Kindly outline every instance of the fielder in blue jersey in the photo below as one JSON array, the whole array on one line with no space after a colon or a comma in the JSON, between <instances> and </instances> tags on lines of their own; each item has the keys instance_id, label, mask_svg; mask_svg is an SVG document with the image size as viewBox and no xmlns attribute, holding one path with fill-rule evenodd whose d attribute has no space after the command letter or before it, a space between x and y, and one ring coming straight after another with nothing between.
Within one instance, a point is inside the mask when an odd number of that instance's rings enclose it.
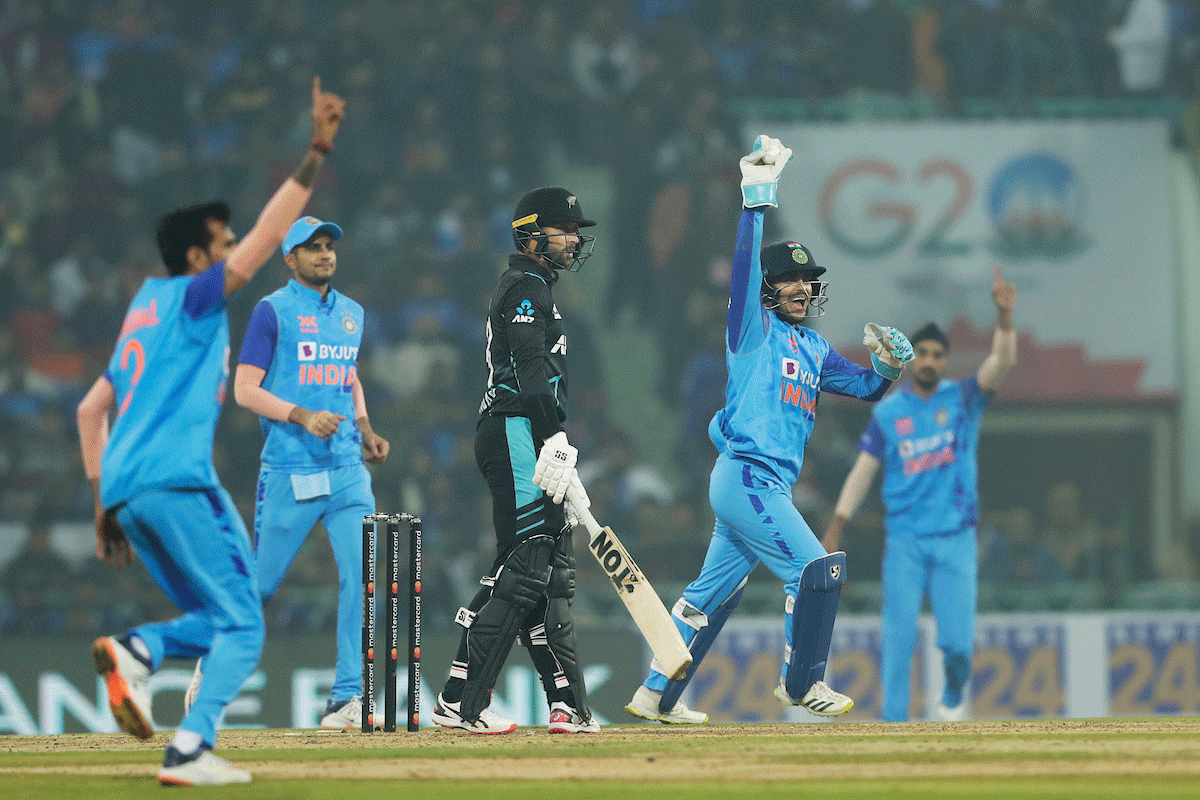
<instances>
[{"instance_id":1,"label":"fielder in blue jersey","mask_svg":"<svg viewBox=\"0 0 1200 800\"><path fill-rule=\"evenodd\" d=\"M760 561L785 583L785 649L777 698L786 705L800 705L818 716L839 716L850 709L854 701L830 688L823 679L846 561L844 552L827 553L792 502L791 491L800 473L804 449L815 423L819 396L822 391L873 401L881 398L913 354L905 337L894 329L867 325L874 370L859 367L834 351L821 336L803 326L803 319L822 314L827 283L819 278L826 271L803 244L787 241L761 248L764 206L776 206L776 182L792 152L776 140L761 135L753 152L741 159L743 208L733 260L726 342L729 375L724 408L716 414L708 429L719 454L710 479L710 501L717 521L701 572L671 611L694 660L685 678L671 682L655 665L626 708L636 716L668 723L704 723L708 715L688 708L680 696L740 597L750 574Z\"/></svg>"},{"instance_id":2,"label":"fielder in blue jersey","mask_svg":"<svg viewBox=\"0 0 1200 800\"><path fill-rule=\"evenodd\" d=\"M837 548L842 530L857 509L882 463L886 535L882 574L882 718L886 721L907 721L909 712L911 667L921 605L927 592L937 627L937 643L943 653L944 687L936 715L945 722L965 719L968 711L963 692L970 675L977 589L976 523L979 515L977 453L982 415L1001 380L1016 363L1016 336L1013 324L1015 287L1002 279L999 266L995 267L992 294L998 312L992 350L975 375L960 381L943 380L950 343L943 332L930 322L911 337L915 352L912 384L902 386L874 408L870 422L860 441L860 454L845 482L823 542L827 548Z\"/></svg>"},{"instance_id":3,"label":"fielder in blue jersey","mask_svg":"<svg viewBox=\"0 0 1200 800\"><path fill-rule=\"evenodd\" d=\"M372 430L356 369L363 328L363 307L329 286L338 262L333 243L344 235L340 226L308 216L295 221L282 242L282 251L294 279L259 302L250 318L238 361L234 387L235 402L259 415L266 440L262 452L254 522L259 588L264 604L273 597L304 540L317 522L321 520L330 541L338 573L337 658L335 679L320 727L360 729L362 712L362 518L376 511L370 475L363 461L382 464L389 452L389 442Z\"/></svg>"},{"instance_id":4,"label":"fielder in blue jersey","mask_svg":"<svg viewBox=\"0 0 1200 800\"><path fill-rule=\"evenodd\" d=\"M153 736L149 679L165 658L196 658L207 654L210 673L166 750L158 778L165 785L248 783L251 774L212 754L218 719L258 664L265 630L249 536L228 493L221 487L213 465L213 440L228 377L229 340L226 301L255 275L306 203L345 110L341 98L321 91L319 79L313 79L313 141L298 170L276 191L243 241L237 242L229 226L230 208L221 201L177 210L161 218L156 239L169 277L147 279L131 303L107 370L90 388L77 412L84 466L94 492L98 557L122 567L136 554L162 590L184 614L170 621L143 624L118 637L101 637L92 644L93 660L106 681L111 711L122 729L141 740Z\"/></svg>"}]
</instances>

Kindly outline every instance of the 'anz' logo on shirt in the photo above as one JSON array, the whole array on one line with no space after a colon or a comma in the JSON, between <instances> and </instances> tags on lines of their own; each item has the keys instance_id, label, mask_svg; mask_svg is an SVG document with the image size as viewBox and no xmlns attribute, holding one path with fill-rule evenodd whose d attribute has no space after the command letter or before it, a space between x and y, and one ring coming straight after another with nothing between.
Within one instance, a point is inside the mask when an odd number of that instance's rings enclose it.
<instances>
[{"instance_id":1,"label":"'anz' logo on shirt","mask_svg":"<svg viewBox=\"0 0 1200 800\"><path fill-rule=\"evenodd\" d=\"M523 300L518 306L516 314L511 321L514 323L530 323L534 322L534 308L529 300Z\"/></svg>"}]
</instances>

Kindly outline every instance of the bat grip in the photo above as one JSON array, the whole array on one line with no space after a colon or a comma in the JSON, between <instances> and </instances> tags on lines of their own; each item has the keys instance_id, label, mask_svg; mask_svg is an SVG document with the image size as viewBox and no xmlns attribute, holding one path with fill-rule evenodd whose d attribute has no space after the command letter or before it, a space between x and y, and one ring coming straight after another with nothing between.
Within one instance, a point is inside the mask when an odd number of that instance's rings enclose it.
<instances>
[{"instance_id":1,"label":"bat grip","mask_svg":"<svg viewBox=\"0 0 1200 800\"><path fill-rule=\"evenodd\" d=\"M587 532L590 539L594 539L601 531L602 527L597 521L584 502L579 502L578 492L573 486L568 488L567 493L567 497L571 502L577 517Z\"/></svg>"}]
</instances>

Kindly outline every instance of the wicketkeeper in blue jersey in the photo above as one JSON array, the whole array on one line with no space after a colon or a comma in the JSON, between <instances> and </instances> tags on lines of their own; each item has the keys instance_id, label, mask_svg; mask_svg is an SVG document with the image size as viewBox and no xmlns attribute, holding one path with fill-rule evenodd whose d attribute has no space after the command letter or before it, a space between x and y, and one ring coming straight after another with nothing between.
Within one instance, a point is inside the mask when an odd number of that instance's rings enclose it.
<instances>
[{"instance_id":1,"label":"wicketkeeper in blue jersey","mask_svg":"<svg viewBox=\"0 0 1200 800\"><path fill-rule=\"evenodd\" d=\"M344 114L343 100L323 91L315 78L312 93L313 140L301 165L271 198L241 243L229 228L230 208L222 201L177 210L162 218L156 235L168 278L148 278L131 303L107 371L92 385L77 411L84 466L94 492L97 556L115 566L127 565L135 552L160 588L184 614L172 620L141 625L118 637L101 637L92 644L93 660L107 683L110 708L121 729L142 740L153 736L149 678L165 658L208 658L209 673L165 753L158 780L167 785L248 783L251 774L214 755L217 721L259 662L265 628L250 539L230 496L219 483L212 460L214 434L227 383L230 346L226 302L257 273L303 209Z\"/></svg>"},{"instance_id":2,"label":"wicketkeeper in blue jersey","mask_svg":"<svg viewBox=\"0 0 1200 800\"><path fill-rule=\"evenodd\" d=\"M992 294L998 315L992 348L976 374L961 381L943 380L950 343L937 324L929 323L914 334L913 379L877 405L859 443L861 451L844 484L823 542L828 549L837 548L842 530L857 509L882 463L886 536L882 572L882 718L886 721L907 721L909 712L911 664L917 635L919 611L927 591L937 627L937 644L943 651L944 688L936 715L945 722L967 718L964 690L970 675L977 591L978 464L977 454L982 414L1003 378L1016 363L1017 347L1013 319L1016 295L1014 286L1002 279L998 265L994 270Z\"/></svg>"},{"instance_id":3,"label":"wicketkeeper in blue jersey","mask_svg":"<svg viewBox=\"0 0 1200 800\"><path fill-rule=\"evenodd\" d=\"M340 226L308 216L292 223L280 246L294 279L259 302L251 316L239 355L234 384L235 402L259 415L266 442L262 451L254 522L259 591L265 604L274 596L305 539L320 520L330 541L338 573L337 658L334 683L320 726L329 729L361 729L362 708L361 638L362 634L362 517L375 511L370 475L363 462L382 463L389 453L389 443L371 429L362 386L357 377L357 358L363 334L363 307L329 286L338 264L334 242L344 235ZM185 700L185 708L202 681L203 661L197 667Z\"/></svg>"},{"instance_id":4,"label":"wicketkeeper in blue jersey","mask_svg":"<svg viewBox=\"0 0 1200 800\"><path fill-rule=\"evenodd\" d=\"M827 283L820 279L825 272L808 248L792 240L761 247L764 207L776 207L776 180L792 154L777 139L759 136L754 151L741 159L743 207L733 260L726 342L729 375L725 407L714 416L708 431L719 453L710 481L710 501L717 520L702 570L672 609L675 622L692 652L693 664L684 679L671 681L652 662L650 674L625 708L636 716L668 723L704 723L708 715L686 707L680 696L740 597L750 574L760 561L785 583L784 652L777 698L786 705L799 705L819 716L840 716L853 706L852 700L829 687L823 679L840 590L846 578L846 558L843 552L827 553L793 504L791 492L800 472L804 448L814 426L819 395L822 391L873 401L880 399L913 355L905 336L893 328L868 325L866 339L875 369L863 369L837 353L821 336L803 326L803 319L823 314Z\"/></svg>"}]
</instances>

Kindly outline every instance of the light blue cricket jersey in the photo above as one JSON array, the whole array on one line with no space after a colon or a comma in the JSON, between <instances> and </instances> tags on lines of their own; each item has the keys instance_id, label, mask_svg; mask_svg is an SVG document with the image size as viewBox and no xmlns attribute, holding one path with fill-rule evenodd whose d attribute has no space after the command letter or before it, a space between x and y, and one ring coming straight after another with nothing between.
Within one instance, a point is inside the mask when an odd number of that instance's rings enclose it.
<instances>
[{"instance_id":1,"label":"light blue cricket jersey","mask_svg":"<svg viewBox=\"0 0 1200 800\"><path fill-rule=\"evenodd\" d=\"M259 417L266 440L261 455L263 467L303 475L363 462L361 436L356 425L352 390L357 378L357 358L362 338L364 314L360 304L330 288L323 303L318 292L293 280L260 301L253 311L238 360L266 370L262 387L279 398L313 411L326 410L346 416L331 439L323 440L296 424Z\"/></svg>"},{"instance_id":2,"label":"light blue cricket jersey","mask_svg":"<svg viewBox=\"0 0 1200 800\"><path fill-rule=\"evenodd\" d=\"M720 453L758 463L771 472L788 491L798 478L803 460L803 450L813 430L820 391L872 400L883 396L891 381L842 357L815 331L788 324L763 306L761 296L762 274L759 258L762 238L762 209L745 209L739 225L732 269L726 348L728 379L725 405L711 420L708 433Z\"/></svg>"},{"instance_id":3,"label":"light blue cricket jersey","mask_svg":"<svg viewBox=\"0 0 1200 800\"><path fill-rule=\"evenodd\" d=\"M869 423L860 440L860 449L879 459L883 465L882 495L886 511L887 534L922 535L949 533L975 525L978 518L978 446L982 415L991 397L982 391L975 375L961 381L942 380L934 394L927 400L920 398L907 383L876 406Z\"/></svg>"},{"instance_id":4,"label":"light blue cricket jersey","mask_svg":"<svg viewBox=\"0 0 1200 800\"><path fill-rule=\"evenodd\" d=\"M101 503L110 509L147 490L206 488L219 486L213 462L213 442L228 379L229 331L224 294L223 262L196 277L147 278L128 309L106 376L114 387L117 412L101 462Z\"/></svg>"}]
</instances>

